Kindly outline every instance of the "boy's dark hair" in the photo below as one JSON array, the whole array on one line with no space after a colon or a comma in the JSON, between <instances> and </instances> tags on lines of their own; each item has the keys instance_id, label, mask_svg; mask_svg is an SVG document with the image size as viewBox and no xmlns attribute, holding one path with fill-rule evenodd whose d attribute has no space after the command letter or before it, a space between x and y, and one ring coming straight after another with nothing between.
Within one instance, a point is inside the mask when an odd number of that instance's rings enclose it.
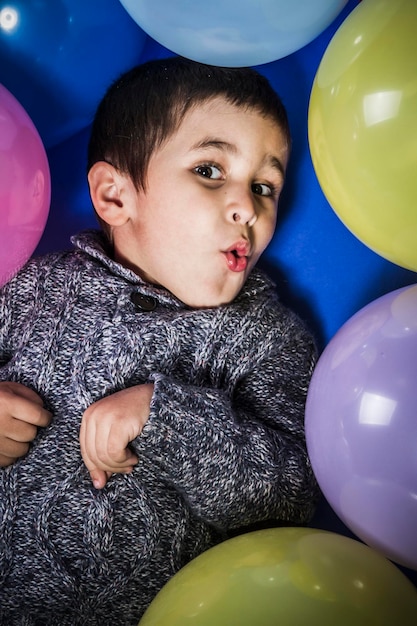
<instances>
[{"instance_id":1,"label":"boy's dark hair","mask_svg":"<svg viewBox=\"0 0 417 626\"><path fill-rule=\"evenodd\" d=\"M106 161L123 173L129 175L137 189L145 188L148 165L153 152L178 128L184 116L190 108L221 95L233 105L257 110L266 117L270 117L280 126L290 146L290 133L286 111L280 99L269 83L267 79L251 68L222 68L203 64L179 57L173 57L169 59L150 61L134 68L121 76L108 90L98 108L93 122L88 152L88 171L97 161Z\"/></svg>"}]
</instances>

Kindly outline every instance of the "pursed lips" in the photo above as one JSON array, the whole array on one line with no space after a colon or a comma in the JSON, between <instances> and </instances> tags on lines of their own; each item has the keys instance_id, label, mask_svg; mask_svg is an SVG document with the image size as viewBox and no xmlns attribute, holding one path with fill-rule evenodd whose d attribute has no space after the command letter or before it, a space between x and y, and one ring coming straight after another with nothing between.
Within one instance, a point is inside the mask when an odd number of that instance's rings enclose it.
<instances>
[{"instance_id":1,"label":"pursed lips","mask_svg":"<svg viewBox=\"0 0 417 626\"><path fill-rule=\"evenodd\" d=\"M234 244L224 251L228 267L232 271L236 272L240 272L244 271L247 267L248 263L248 258L250 254L250 245L248 241L244 240L240 240Z\"/></svg>"}]
</instances>

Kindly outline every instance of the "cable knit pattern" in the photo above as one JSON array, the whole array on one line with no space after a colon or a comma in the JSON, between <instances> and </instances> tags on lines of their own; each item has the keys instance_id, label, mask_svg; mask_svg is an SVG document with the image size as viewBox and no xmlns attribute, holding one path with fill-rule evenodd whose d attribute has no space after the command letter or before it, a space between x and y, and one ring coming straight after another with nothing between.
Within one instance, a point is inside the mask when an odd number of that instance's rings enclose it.
<instances>
[{"instance_id":1,"label":"cable knit pattern","mask_svg":"<svg viewBox=\"0 0 417 626\"><path fill-rule=\"evenodd\" d=\"M227 531L272 518L288 523L303 524L312 516L317 490L306 452L303 427L305 397L316 356L314 342L298 318L278 302L274 285L256 269L233 304L198 311L186 307L168 292L145 282L107 256L101 234L90 230L73 239L75 249L32 260L0 292L0 379L21 382L38 392L53 415L51 426L40 430L27 456L0 472L0 625L5 626L134 626L158 590L182 565L226 536ZM155 384L150 417L141 435L132 444L139 461L131 475L114 475L103 490L95 491L81 458L78 437L82 413L93 402L120 389L152 380ZM156 309L143 311L130 299L134 292L156 299Z\"/></svg>"}]
</instances>

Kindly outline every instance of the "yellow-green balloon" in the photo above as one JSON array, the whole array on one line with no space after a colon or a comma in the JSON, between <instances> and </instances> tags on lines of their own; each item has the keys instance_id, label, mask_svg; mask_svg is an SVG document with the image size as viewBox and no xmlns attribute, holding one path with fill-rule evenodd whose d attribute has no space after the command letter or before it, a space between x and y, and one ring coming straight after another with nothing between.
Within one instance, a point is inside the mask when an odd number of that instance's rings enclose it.
<instances>
[{"instance_id":1,"label":"yellow-green balloon","mask_svg":"<svg viewBox=\"0 0 417 626\"><path fill-rule=\"evenodd\" d=\"M401 571L383 556L360 542L331 532L304 528L272 528L238 536L210 549L192 561L176 574L158 594L140 621L138 626L369 626L415 626L417 613L417 590Z\"/></svg>"},{"instance_id":2,"label":"yellow-green balloon","mask_svg":"<svg viewBox=\"0 0 417 626\"><path fill-rule=\"evenodd\" d=\"M366 245L381 256L403 267L417 271L417 2L413 0L364 0L349 15L336 32L320 63L311 92L308 126L310 149L315 170L322 189L331 206L349 230Z\"/></svg>"}]
</instances>

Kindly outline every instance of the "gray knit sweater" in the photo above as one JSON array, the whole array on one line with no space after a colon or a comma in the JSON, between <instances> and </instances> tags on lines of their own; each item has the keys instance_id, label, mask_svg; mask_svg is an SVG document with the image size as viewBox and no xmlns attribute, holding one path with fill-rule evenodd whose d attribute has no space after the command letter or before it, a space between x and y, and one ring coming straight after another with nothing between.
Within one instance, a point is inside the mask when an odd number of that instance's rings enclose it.
<instances>
[{"instance_id":1,"label":"gray knit sweater","mask_svg":"<svg viewBox=\"0 0 417 626\"><path fill-rule=\"evenodd\" d=\"M198 311L186 307L165 290L148 284L107 256L101 234L91 230L73 239L77 249L31 260L0 294L0 379L21 382L38 392L54 416L50 426L40 430L27 456L0 473L0 624L6 626L25 625L94 626L134 626L158 590L184 564L221 539L227 531L272 518L295 524L306 523L313 511L316 487L306 452L303 429L305 396L315 357L314 342L297 317L278 303L273 284L255 269L233 304ZM131 445L140 460L131 475L114 475L103 490L95 491L81 457L78 436L82 413L90 404L109 393L150 380L155 383L150 417L140 436Z\"/></svg>"}]
</instances>

